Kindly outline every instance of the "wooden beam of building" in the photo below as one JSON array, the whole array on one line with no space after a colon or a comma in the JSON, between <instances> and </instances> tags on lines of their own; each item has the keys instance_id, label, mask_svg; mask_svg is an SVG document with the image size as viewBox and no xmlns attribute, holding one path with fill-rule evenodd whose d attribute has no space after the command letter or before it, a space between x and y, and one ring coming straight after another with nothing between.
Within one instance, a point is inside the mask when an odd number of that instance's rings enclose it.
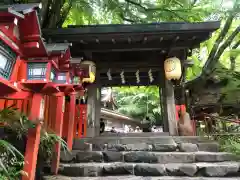
<instances>
[{"instance_id":1,"label":"wooden beam of building","mask_svg":"<svg viewBox=\"0 0 240 180\"><path fill-rule=\"evenodd\" d=\"M142 43L134 43L128 44L122 43L114 44L110 43L98 44L93 43L85 44L84 45L80 43L74 43L72 48L71 49L72 54L78 53L79 49L81 51L103 52L120 52L125 51L123 52L138 51L148 51L159 50L163 50L167 51L168 50L167 47L173 47L190 48L188 47L194 48L192 41L189 41L189 43L186 39L185 41L178 41L174 43L172 43L172 41L159 42L140 44ZM200 44L202 40L200 39L198 40L196 40L195 43Z\"/></svg>"},{"instance_id":2,"label":"wooden beam of building","mask_svg":"<svg viewBox=\"0 0 240 180\"><path fill-rule=\"evenodd\" d=\"M137 68L139 67L125 67L111 66L115 68L111 68L104 66L106 67L99 67L98 70L100 73L106 73L110 70L111 75L113 73L121 73L124 69L124 72L136 72L138 69L140 73L145 72L145 73L149 71L151 69L152 72L154 72L158 71L163 70L161 67L147 66L145 68L143 67Z\"/></svg>"},{"instance_id":3,"label":"wooden beam of building","mask_svg":"<svg viewBox=\"0 0 240 180\"><path fill-rule=\"evenodd\" d=\"M102 36L107 36L112 39L116 39L114 37L121 35L124 35L125 37L129 37L133 35L139 34L145 35L154 34L158 35L158 39L163 35L172 35L176 36L178 34L192 34L196 36L202 33L208 34L214 31L219 28L221 22L208 22L188 23L184 22L164 23L137 24L132 25L126 24L103 25L71 26L67 28L51 29L43 29L43 33L46 39L51 38L57 39L58 36L61 39L69 40L70 37L74 38L78 37L75 41L80 39L79 37L85 37L89 38L90 37L94 38L94 40L98 39L101 43Z\"/></svg>"}]
</instances>

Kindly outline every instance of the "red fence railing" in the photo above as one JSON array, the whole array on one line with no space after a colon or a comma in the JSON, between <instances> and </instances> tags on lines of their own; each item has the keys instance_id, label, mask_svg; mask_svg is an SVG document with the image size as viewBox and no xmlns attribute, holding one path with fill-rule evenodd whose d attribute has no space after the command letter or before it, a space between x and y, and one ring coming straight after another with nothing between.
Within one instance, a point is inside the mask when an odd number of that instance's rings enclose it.
<instances>
[{"instance_id":1,"label":"red fence railing","mask_svg":"<svg viewBox=\"0 0 240 180\"><path fill-rule=\"evenodd\" d=\"M76 106L75 113L75 117L74 132L73 131L74 135L75 138L79 138L86 137L87 129L87 105L85 104L79 104L77 105Z\"/></svg>"}]
</instances>

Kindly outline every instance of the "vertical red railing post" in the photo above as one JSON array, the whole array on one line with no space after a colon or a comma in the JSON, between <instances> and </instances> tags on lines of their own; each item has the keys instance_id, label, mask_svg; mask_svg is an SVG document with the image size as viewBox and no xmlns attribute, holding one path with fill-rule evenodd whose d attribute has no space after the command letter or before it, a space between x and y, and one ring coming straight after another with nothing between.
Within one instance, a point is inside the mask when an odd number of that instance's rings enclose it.
<instances>
[{"instance_id":1,"label":"vertical red railing post","mask_svg":"<svg viewBox=\"0 0 240 180\"><path fill-rule=\"evenodd\" d=\"M74 127L75 115L76 97L76 94L74 93L72 93L68 96L70 96L70 101L68 111L68 122L67 135L66 139L67 143L69 149L72 150L73 140L74 137L72 132L74 131Z\"/></svg>"},{"instance_id":2,"label":"vertical red railing post","mask_svg":"<svg viewBox=\"0 0 240 180\"><path fill-rule=\"evenodd\" d=\"M37 163L38 151L40 142L40 138L41 124L37 124L35 128L31 129L29 129L27 137L27 142L26 147L25 156L24 160L25 162L23 170L27 173L27 176L23 176L22 179L23 180L34 180L35 178L36 165ZM40 112L42 99L42 95L40 94L33 94L32 100L29 117L30 120L34 120L39 118L40 116Z\"/></svg>"},{"instance_id":3,"label":"vertical red railing post","mask_svg":"<svg viewBox=\"0 0 240 180\"><path fill-rule=\"evenodd\" d=\"M62 94L54 96L55 100L56 98L55 110L56 108L55 119L54 130L57 135L61 137L62 137L63 118L63 115L65 107L65 96L64 96ZM55 146L55 152L53 153L52 162L51 171L53 174L57 174L58 172L60 157L60 153L61 149L60 148L61 144L59 143L58 142Z\"/></svg>"},{"instance_id":4,"label":"vertical red railing post","mask_svg":"<svg viewBox=\"0 0 240 180\"><path fill-rule=\"evenodd\" d=\"M66 142L67 142L68 131L69 121L69 110L70 102L66 101L65 102L65 109L64 113L63 117L64 115L63 120L63 124L62 137L65 138Z\"/></svg>"},{"instance_id":5,"label":"vertical red railing post","mask_svg":"<svg viewBox=\"0 0 240 180\"><path fill-rule=\"evenodd\" d=\"M87 105L85 104L81 104L80 107L81 116L80 116L82 124L81 125L83 124L83 137L86 137L87 135Z\"/></svg>"},{"instance_id":6,"label":"vertical red railing post","mask_svg":"<svg viewBox=\"0 0 240 180\"><path fill-rule=\"evenodd\" d=\"M84 132L83 127L83 122L82 113L81 104L78 104L78 129L79 127L78 132L78 136L79 138L83 137L83 130Z\"/></svg>"},{"instance_id":7,"label":"vertical red railing post","mask_svg":"<svg viewBox=\"0 0 240 180\"><path fill-rule=\"evenodd\" d=\"M77 134L76 133L78 132L77 125L78 121L77 123L77 104L74 109L75 109L74 123L73 137L76 138L77 138Z\"/></svg>"}]
</instances>

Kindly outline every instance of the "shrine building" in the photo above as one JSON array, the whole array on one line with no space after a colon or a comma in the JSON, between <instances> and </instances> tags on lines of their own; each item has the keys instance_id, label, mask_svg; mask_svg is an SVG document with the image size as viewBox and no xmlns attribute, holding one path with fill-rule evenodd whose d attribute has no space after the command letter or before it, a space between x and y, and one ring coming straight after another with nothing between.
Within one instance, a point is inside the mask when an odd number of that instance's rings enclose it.
<instances>
[{"instance_id":1,"label":"shrine building","mask_svg":"<svg viewBox=\"0 0 240 180\"><path fill-rule=\"evenodd\" d=\"M164 132L170 135L177 135L177 111L180 105L187 108L187 95L184 87L186 70L191 64L188 58L191 54L193 49L199 47L200 43L208 39L214 31L220 27L220 22L187 23L183 22L124 25L103 25L73 26L57 29L41 29L38 18L39 4L17 4L0 7L0 108L14 107L28 115L30 120L41 119L42 123L37 124L36 128L29 130L26 147L24 171L29 175L21 178L25 180L34 180L40 139L40 131L43 124L51 129L59 136L65 139L71 151L74 138L94 137L99 135L99 124L101 105L101 87L130 86L145 86L156 85L160 87L160 101ZM52 160L52 173L57 174L59 165L60 151L60 145L56 144L55 155Z\"/></svg>"}]
</instances>

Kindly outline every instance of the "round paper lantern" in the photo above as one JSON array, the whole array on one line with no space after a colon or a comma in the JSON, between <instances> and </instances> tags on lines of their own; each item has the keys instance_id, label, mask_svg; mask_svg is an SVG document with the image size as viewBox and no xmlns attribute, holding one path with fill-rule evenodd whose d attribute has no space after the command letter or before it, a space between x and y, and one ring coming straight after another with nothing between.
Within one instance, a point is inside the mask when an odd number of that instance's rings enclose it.
<instances>
[{"instance_id":1,"label":"round paper lantern","mask_svg":"<svg viewBox=\"0 0 240 180\"><path fill-rule=\"evenodd\" d=\"M82 64L81 65L85 66L84 65L90 66L89 67L89 74L91 74L91 71L95 76L96 72L96 66L94 62L90 61L84 61L80 63Z\"/></svg>"},{"instance_id":2,"label":"round paper lantern","mask_svg":"<svg viewBox=\"0 0 240 180\"><path fill-rule=\"evenodd\" d=\"M95 81L96 67L94 62L90 61L84 61L80 63L82 64L80 65L84 66L88 66L89 70L89 77L85 78L83 78L82 82L93 83Z\"/></svg>"},{"instance_id":3,"label":"round paper lantern","mask_svg":"<svg viewBox=\"0 0 240 180\"><path fill-rule=\"evenodd\" d=\"M174 57L170 58L169 58L164 61L164 64L165 76L167 80L179 80L181 77L182 72L181 67L181 62L178 58Z\"/></svg>"}]
</instances>

